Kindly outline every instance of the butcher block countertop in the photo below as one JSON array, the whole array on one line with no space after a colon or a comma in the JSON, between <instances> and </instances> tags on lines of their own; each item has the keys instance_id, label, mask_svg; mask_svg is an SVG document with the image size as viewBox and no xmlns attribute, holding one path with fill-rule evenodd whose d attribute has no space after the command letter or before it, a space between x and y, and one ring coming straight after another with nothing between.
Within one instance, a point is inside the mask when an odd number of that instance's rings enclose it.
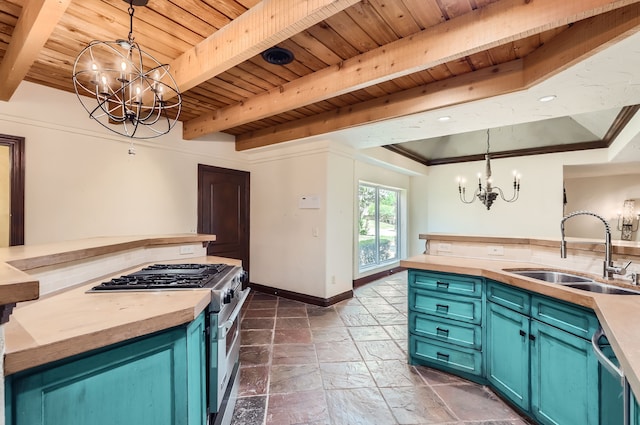
<instances>
[{"instance_id":1,"label":"butcher block countertop","mask_svg":"<svg viewBox=\"0 0 640 425\"><path fill-rule=\"evenodd\" d=\"M4 364L5 376L14 373L95 349L191 322L206 308L211 299L210 290L204 289L146 292L108 292L86 293L88 289L111 278L134 272L148 265L144 264L137 267L125 270L30 302L18 305L4 329L6 350ZM163 261L161 263L225 263L239 265L241 261L209 256L183 260Z\"/></svg>"},{"instance_id":2,"label":"butcher block countertop","mask_svg":"<svg viewBox=\"0 0 640 425\"><path fill-rule=\"evenodd\" d=\"M85 259L102 255L111 254L131 249L141 248L153 246L200 242L204 243L217 240L215 235L201 234L174 234L170 235L136 236L100 237L45 244L16 246L5 248L0 248L0 261L8 264L20 270L25 271L40 267L57 265L63 263Z\"/></svg>"},{"instance_id":3,"label":"butcher block countertop","mask_svg":"<svg viewBox=\"0 0 640 425\"><path fill-rule=\"evenodd\" d=\"M197 234L176 234L174 235L113 237L102 237L37 245L17 246L0 248L0 305L11 304L19 302L37 299L39 295L39 286L38 281L29 275L27 271L40 267L53 266L65 263L123 251L130 249L142 248L152 246L215 241L215 235Z\"/></svg>"},{"instance_id":4,"label":"butcher block countertop","mask_svg":"<svg viewBox=\"0 0 640 425\"><path fill-rule=\"evenodd\" d=\"M516 275L508 270L536 269L557 270L553 268L530 263L484 259L476 259L446 256L428 255L417 255L399 263L402 267L432 271L463 274L483 277L593 309L596 314L619 361L622 369L635 395L640 395L640 324L640 295L611 295L594 293L566 287ZM608 283L638 290L639 288L630 286L624 282L614 280ZM583 275L601 281L600 277L589 274ZM582 274L571 271L572 274Z\"/></svg>"}]
</instances>

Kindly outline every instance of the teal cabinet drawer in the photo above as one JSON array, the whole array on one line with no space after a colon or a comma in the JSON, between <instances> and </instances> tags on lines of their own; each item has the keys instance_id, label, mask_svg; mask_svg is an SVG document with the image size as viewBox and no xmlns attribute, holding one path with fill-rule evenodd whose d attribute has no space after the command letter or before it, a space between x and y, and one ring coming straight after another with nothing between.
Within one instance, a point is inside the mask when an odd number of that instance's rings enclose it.
<instances>
[{"instance_id":1,"label":"teal cabinet drawer","mask_svg":"<svg viewBox=\"0 0 640 425\"><path fill-rule=\"evenodd\" d=\"M418 313L412 312L409 315L410 329L417 335L434 339L446 343L454 344L463 347L474 349L480 349L482 344L482 328L478 325L468 325L460 322L456 322Z\"/></svg>"},{"instance_id":2,"label":"teal cabinet drawer","mask_svg":"<svg viewBox=\"0 0 640 425\"><path fill-rule=\"evenodd\" d=\"M503 306L522 314L528 315L530 314L531 300L531 295L527 292L518 288L514 288L503 284L492 281L487 281L487 300Z\"/></svg>"},{"instance_id":3,"label":"teal cabinet drawer","mask_svg":"<svg viewBox=\"0 0 640 425\"><path fill-rule=\"evenodd\" d=\"M409 281L410 286L417 288L426 289L444 293L469 296L474 297L480 297L482 293L482 278L444 273L414 272L410 274Z\"/></svg>"},{"instance_id":4,"label":"teal cabinet drawer","mask_svg":"<svg viewBox=\"0 0 640 425\"><path fill-rule=\"evenodd\" d=\"M474 375L482 375L482 353L479 351L444 345L432 340L432 339L411 335L410 338L410 349L411 355L414 359L425 361L433 365L457 370Z\"/></svg>"},{"instance_id":5,"label":"teal cabinet drawer","mask_svg":"<svg viewBox=\"0 0 640 425\"><path fill-rule=\"evenodd\" d=\"M482 317L482 304L480 299L456 296L438 293L431 291L416 289L411 289L409 295L409 307L411 310L440 317L476 324L480 324Z\"/></svg>"},{"instance_id":6,"label":"teal cabinet drawer","mask_svg":"<svg viewBox=\"0 0 640 425\"><path fill-rule=\"evenodd\" d=\"M532 298L531 317L536 320L548 324L585 339L590 339L600 324L592 311L573 305L543 297L534 295Z\"/></svg>"}]
</instances>

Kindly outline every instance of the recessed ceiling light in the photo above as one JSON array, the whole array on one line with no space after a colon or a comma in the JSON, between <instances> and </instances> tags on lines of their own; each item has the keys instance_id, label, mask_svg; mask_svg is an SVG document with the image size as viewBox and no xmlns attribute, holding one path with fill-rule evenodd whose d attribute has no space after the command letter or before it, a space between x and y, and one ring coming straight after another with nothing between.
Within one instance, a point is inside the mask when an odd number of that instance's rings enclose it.
<instances>
[{"instance_id":1,"label":"recessed ceiling light","mask_svg":"<svg viewBox=\"0 0 640 425\"><path fill-rule=\"evenodd\" d=\"M443 122L445 122L451 120L451 117L449 116L442 116L438 118L438 121Z\"/></svg>"},{"instance_id":2,"label":"recessed ceiling light","mask_svg":"<svg viewBox=\"0 0 640 425\"><path fill-rule=\"evenodd\" d=\"M538 100L541 102L548 102L553 100L556 99L556 95L547 95L549 96L544 96L539 98Z\"/></svg>"}]
</instances>

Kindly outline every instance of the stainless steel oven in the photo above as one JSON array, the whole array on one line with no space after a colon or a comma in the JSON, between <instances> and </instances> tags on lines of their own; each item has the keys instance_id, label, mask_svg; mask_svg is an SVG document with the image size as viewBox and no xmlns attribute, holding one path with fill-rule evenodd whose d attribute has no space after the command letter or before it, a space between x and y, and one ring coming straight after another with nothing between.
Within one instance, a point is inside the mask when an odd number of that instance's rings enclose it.
<instances>
[{"instance_id":1,"label":"stainless steel oven","mask_svg":"<svg viewBox=\"0 0 640 425\"><path fill-rule=\"evenodd\" d=\"M234 405L237 394L240 344L240 312L249 293L249 288L241 291L241 282L238 280L236 288L232 288L229 295L223 301L228 301L218 312L210 311L209 318L210 348L209 357L209 395L210 423L217 425L231 423L232 409L227 408L229 404Z\"/></svg>"},{"instance_id":2,"label":"stainless steel oven","mask_svg":"<svg viewBox=\"0 0 640 425\"><path fill-rule=\"evenodd\" d=\"M201 264L155 264L132 274L116 278L92 288L91 292L179 290L209 289L211 293L211 301L207 309L208 318L206 331L208 336L207 353L207 422L211 425L230 425L239 383L240 313L243 305L249 293L249 288L242 290L242 283L244 276L243 268L222 264Z\"/></svg>"}]
</instances>

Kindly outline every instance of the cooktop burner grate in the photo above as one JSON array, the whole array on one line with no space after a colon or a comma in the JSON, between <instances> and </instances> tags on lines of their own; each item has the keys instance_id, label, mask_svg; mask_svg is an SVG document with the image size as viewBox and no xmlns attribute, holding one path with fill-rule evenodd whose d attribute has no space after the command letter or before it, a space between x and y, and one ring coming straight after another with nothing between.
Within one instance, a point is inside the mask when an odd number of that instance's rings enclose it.
<instances>
[{"instance_id":1,"label":"cooktop burner grate","mask_svg":"<svg viewBox=\"0 0 640 425\"><path fill-rule=\"evenodd\" d=\"M170 289L186 289L209 288L213 287L227 274L226 271L232 269L233 266L222 264L154 264L134 273L114 278L97 286L93 287L91 291L149 290Z\"/></svg>"}]
</instances>

